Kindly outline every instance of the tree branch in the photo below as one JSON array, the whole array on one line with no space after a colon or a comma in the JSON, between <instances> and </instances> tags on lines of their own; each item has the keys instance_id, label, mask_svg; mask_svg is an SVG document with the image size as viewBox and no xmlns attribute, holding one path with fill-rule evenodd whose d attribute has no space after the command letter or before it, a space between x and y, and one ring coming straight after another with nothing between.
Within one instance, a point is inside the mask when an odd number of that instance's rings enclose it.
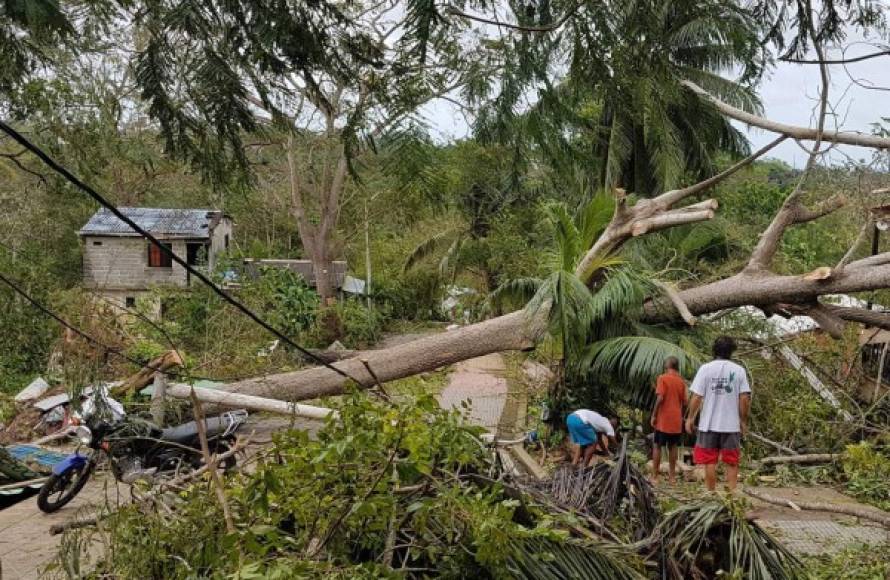
<instances>
[{"instance_id":1,"label":"tree branch","mask_svg":"<svg viewBox=\"0 0 890 580\"><path fill-rule=\"evenodd\" d=\"M792 57L782 57L778 60L798 64L820 64L824 65L849 64L884 56L890 56L890 49L886 49L864 55L861 55L856 57L836 59L817 59L813 60L790 58Z\"/></svg>"},{"instance_id":2,"label":"tree branch","mask_svg":"<svg viewBox=\"0 0 890 580\"><path fill-rule=\"evenodd\" d=\"M835 267L834 270L835 275L839 275L850 261L860 245L864 242L868 234L874 227L874 222L870 213L853 243L845 254L840 260Z\"/></svg>"},{"instance_id":3,"label":"tree branch","mask_svg":"<svg viewBox=\"0 0 890 580\"><path fill-rule=\"evenodd\" d=\"M738 171L743 168L749 165L762 156L787 139L788 135L782 135L777 138L757 151L720 173L702 181L682 189L667 191L654 199L666 207L670 207L679 201L687 197L701 192L719 183Z\"/></svg>"},{"instance_id":4,"label":"tree branch","mask_svg":"<svg viewBox=\"0 0 890 580\"><path fill-rule=\"evenodd\" d=\"M675 287L669 284L656 280L655 283L665 294L670 299L677 311L686 323L690 326L695 326L697 320L695 316L690 312L688 307Z\"/></svg>"},{"instance_id":5,"label":"tree branch","mask_svg":"<svg viewBox=\"0 0 890 580\"><path fill-rule=\"evenodd\" d=\"M817 219L834 211L845 205L846 199L839 195L833 196L812 210L805 207L799 202L798 190L794 191L786 200L766 230L761 235L757 245L753 251L745 270L750 273L766 270L770 265L776 253L783 234L788 227Z\"/></svg>"},{"instance_id":6,"label":"tree branch","mask_svg":"<svg viewBox=\"0 0 890 580\"><path fill-rule=\"evenodd\" d=\"M470 14L463 11L453 6L446 7L445 11L451 15L481 23L493 25L523 32L547 33L559 29L582 7L583 2L577 2L565 15L555 22L551 24L538 26L528 26L503 22L496 19L491 19Z\"/></svg>"},{"instance_id":7,"label":"tree branch","mask_svg":"<svg viewBox=\"0 0 890 580\"><path fill-rule=\"evenodd\" d=\"M800 140L816 140L819 133L816 129L790 125L770 120L744 111L721 101L691 81L682 81L682 84L709 101L724 115L752 126ZM854 133L848 133L836 131L825 131L821 139L834 143L882 149L890 149L890 138Z\"/></svg>"}]
</instances>

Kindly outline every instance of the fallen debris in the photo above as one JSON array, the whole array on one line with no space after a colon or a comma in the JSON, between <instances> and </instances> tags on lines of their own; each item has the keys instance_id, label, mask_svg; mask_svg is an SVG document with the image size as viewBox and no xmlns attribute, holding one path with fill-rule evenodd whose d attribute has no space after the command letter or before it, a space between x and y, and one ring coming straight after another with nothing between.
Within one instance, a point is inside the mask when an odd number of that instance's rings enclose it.
<instances>
[{"instance_id":1,"label":"fallen debris","mask_svg":"<svg viewBox=\"0 0 890 580\"><path fill-rule=\"evenodd\" d=\"M14 401L18 403L30 401L36 399L44 394L50 389L50 385L41 377L37 377L27 386L14 397Z\"/></svg>"}]
</instances>

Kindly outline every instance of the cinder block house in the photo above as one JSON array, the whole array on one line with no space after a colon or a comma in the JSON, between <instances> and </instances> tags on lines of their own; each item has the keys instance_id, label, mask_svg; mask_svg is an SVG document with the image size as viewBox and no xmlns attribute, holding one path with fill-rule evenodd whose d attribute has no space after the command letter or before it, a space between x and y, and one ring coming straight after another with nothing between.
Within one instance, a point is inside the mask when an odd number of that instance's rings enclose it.
<instances>
[{"instance_id":1,"label":"cinder block house","mask_svg":"<svg viewBox=\"0 0 890 580\"><path fill-rule=\"evenodd\" d=\"M84 243L83 260L84 286L123 306L132 307L139 295L157 286L188 287L191 283L190 274L160 249L137 233L105 208L96 212L78 233ZM120 208L121 212L142 228L153 235L189 264L213 269L219 254L229 248L232 234L232 220L220 210L192 209Z\"/></svg>"}]
</instances>

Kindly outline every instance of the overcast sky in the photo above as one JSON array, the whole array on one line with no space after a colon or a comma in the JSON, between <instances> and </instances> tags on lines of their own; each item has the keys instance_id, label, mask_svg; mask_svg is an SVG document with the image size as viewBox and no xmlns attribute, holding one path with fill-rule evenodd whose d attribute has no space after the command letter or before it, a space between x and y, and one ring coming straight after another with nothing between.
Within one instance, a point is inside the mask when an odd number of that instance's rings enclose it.
<instances>
[{"instance_id":1,"label":"overcast sky","mask_svg":"<svg viewBox=\"0 0 890 580\"><path fill-rule=\"evenodd\" d=\"M831 81L830 102L837 113L838 120L829 117L826 127L830 129L839 128L846 131L872 132L871 123L879 122L882 117L890 117L890 55L847 65L850 75L866 84L883 87L888 90L870 90L853 84L843 66L837 65L830 66ZM818 66L780 63L764 79L759 89L766 116L774 120L793 125L814 126L814 109L820 85ZM425 114L436 137L443 140L466 137L470 129L457 107L446 101L436 101L425 108ZM806 160L806 154L794 141L786 141L771 152L769 156L781 159L796 167L802 167ZM831 152L831 162L842 163L846 158L844 154L856 160L871 158L871 151L857 147L846 146ZM739 125L756 149L772 140L773 134ZM873 46L854 45L847 50L847 58L876 51ZM840 51L830 51L829 57L840 58Z\"/></svg>"}]
</instances>

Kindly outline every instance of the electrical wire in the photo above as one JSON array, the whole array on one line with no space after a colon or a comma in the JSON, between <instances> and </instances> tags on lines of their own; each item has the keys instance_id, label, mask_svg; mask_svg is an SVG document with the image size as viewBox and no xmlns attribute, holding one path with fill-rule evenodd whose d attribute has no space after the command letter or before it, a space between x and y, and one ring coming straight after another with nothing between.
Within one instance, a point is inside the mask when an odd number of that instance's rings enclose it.
<instances>
[{"instance_id":1,"label":"electrical wire","mask_svg":"<svg viewBox=\"0 0 890 580\"><path fill-rule=\"evenodd\" d=\"M61 325L108 353L113 354L141 368L161 373L165 375L177 378L194 379L221 382L225 381L215 378L200 376L189 373L180 373L173 371L163 370L130 356L118 349L106 344L72 324L34 298L18 284L0 272L0 282L4 283L30 303L35 308Z\"/></svg>"},{"instance_id":2,"label":"electrical wire","mask_svg":"<svg viewBox=\"0 0 890 580\"><path fill-rule=\"evenodd\" d=\"M9 136L36 156L57 173L84 192L139 234L154 244L173 261L185 268L187 272L196 277L222 299L240 311L253 321L282 341L302 354L307 358L330 369L345 378L353 381L360 385L365 383L356 379L295 342L261 318L242 303L231 296L214 283L203 273L193 267L173 252L172 248L167 246L124 214L113 204L62 166L41 149L0 119L0 129Z\"/></svg>"}]
</instances>

